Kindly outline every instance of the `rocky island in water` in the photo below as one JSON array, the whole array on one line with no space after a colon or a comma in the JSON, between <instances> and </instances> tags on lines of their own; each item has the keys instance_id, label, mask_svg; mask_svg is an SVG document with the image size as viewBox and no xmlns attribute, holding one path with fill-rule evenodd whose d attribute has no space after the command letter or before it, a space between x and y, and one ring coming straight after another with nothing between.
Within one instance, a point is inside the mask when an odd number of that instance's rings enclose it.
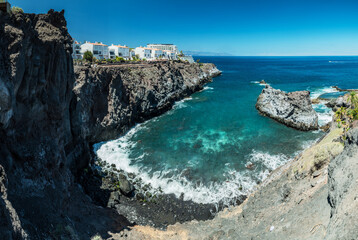
<instances>
[{"instance_id":1,"label":"rocky island in water","mask_svg":"<svg viewBox=\"0 0 358 240\"><path fill-rule=\"evenodd\" d=\"M74 65L72 57L72 38L68 32L64 13L51 10L46 14L0 13L0 191L0 239L333 239L356 239L358 235L358 164L358 133L356 115L357 101L354 92L324 103L336 112L326 133L287 163L269 171L265 177L257 180L254 188L240 195L232 196L230 202L202 203L187 198L185 192L181 195L169 194L147 183L133 172L126 172L115 164L110 164L95 154L94 148L102 142L116 139L127 133L132 127L161 115L172 109L176 102L189 97L194 93L203 90L205 85L222 73L213 63L191 63L180 61L161 61L98 65L94 64ZM306 131L319 130L319 120L308 91L286 92L270 87L265 81L261 81L265 87L257 98L256 107L260 113L292 128ZM248 163L245 170L250 171L257 163ZM194 149L203 148L203 142L193 144ZM237 185L235 191L241 193L245 186ZM188 178L194 175L187 170Z\"/></svg>"}]
</instances>

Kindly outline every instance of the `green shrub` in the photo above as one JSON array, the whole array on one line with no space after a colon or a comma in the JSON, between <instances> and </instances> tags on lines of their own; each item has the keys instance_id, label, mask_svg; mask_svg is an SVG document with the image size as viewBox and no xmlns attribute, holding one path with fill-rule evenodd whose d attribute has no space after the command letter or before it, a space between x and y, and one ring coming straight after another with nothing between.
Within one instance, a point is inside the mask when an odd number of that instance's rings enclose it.
<instances>
[{"instance_id":1,"label":"green shrub","mask_svg":"<svg viewBox=\"0 0 358 240\"><path fill-rule=\"evenodd\" d=\"M116 60L116 62L125 62L125 59L122 57L118 57L117 55Z\"/></svg>"},{"instance_id":2,"label":"green shrub","mask_svg":"<svg viewBox=\"0 0 358 240\"><path fill-rule=\"evenodd\" d=\"M13 14L14 13L24 13L23 9L19 7L15 6L13 6L11 10Z\"/></svg>"},{"instance_id":3,"label":"green shrub","mask_svg":"<svg viewBox=\"0 0 358 240\"><path fill-rule=\"evenodd\" d=\"M83 59L87 61L92 62L94 59L92 52L88 51L86 51L83 56Z\"/></svg>"},{"instance_id":4,"label":"green shrub","mask_svg":"<svg viewBox=\"0 0 358 240\"><path fill-rule=\"evenodd\" d=\"M344 138L346 137L346 133L347 133L351 126L351 124L354 120L358 120L358 98L356 92L352 91L354 92L350 92L349 100L351 104L351 106L347 108L345 107L340 107L335 113L335 120L337 124L338 128L339 128L343 127L344 131Z\"/></svg>"}]
</instances>

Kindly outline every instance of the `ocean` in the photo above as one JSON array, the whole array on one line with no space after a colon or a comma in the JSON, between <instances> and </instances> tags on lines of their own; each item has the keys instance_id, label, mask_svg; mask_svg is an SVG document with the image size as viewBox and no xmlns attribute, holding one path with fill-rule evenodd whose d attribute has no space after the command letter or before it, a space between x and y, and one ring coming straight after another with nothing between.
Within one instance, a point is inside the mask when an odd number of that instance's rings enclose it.
<instances>
[{"instance_id":1,"label":"ocean","mask_svg":"<svg viewBox=\"0 0 358 240\"><path fill-rule=\"evenodd\" d=\"M321 95L332 97L339 95L331 86L338 86L342 88L357 88L358 78L358 57L195 57L202 62L213 62L223 73L211 83L206 85L203 91L194 94L189 98L176 103L172 110L160 116L135 126L125 135L116 140L94 144L94 150L101 159L116 164L118 169L133 173L145 183L161 189L165 193L179 196L184 192L184 200L191 200L198 203L218 203L231 204L238 197L248 193L267 177L271 171L284 164L323 136L323 131L302 132L282 125L269 118L261 116L255 108L256 99L264 87L259 81L264 80L273 87L286 91L309 90L313 99ZM324 104L317 104L313 107L318 112L320 126L331 121L332 113Z\"/></svg>"}]
</instances>

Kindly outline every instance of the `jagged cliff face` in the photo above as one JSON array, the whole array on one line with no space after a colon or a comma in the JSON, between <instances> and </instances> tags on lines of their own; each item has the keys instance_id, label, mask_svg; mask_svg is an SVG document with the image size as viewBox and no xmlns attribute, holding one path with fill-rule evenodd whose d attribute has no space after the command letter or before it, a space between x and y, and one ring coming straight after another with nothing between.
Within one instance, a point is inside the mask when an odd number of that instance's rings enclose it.
<instances>
[{"instance_id":1,"label":"jagged cliff face","mask_svg":"<svg viewBox=\"0 0 358 240\"><path fill-rule=\"evenodd\" d=\"M74 74L71 55L71 46L72 40L67 31L66 23L63 12L49 12L49 14L36 15L32 14L16 14L11 16L7 14L0 15L0 136L0 164L4 166L3 176L5 180L7 172L8 197L15 209L4 209L4 215L11 216L21 212L22 223L18 222L15 224L29 227L45 221L47 213L51 209L43 202L52 201L53 207L57 206L60 212L64 200L73 181L73 177L69 169L69 165L74 165L71 152L74 141L71 131L70 112L70 102L73 96L72 89L74 81ZM14 229L13 237L25 236L22 231ZM8 217L8 225L14 225L13 217ZM28 221L24 219L35 219ZM38 202L34 201L38 197Z\"/></svg>"},{"instance_id":2,"label":"jagged cliff face","mask_svg":"<svg viewBox=\"0 0 358 240\"><path fill-rule=\"evenodd\" d=\"M39 161L58 169L64 164L66 155L64 148L71 140L71 133L69 117L69 104L72 96L73 74L73 69L71 55L71 38L67 31L65 19L62 12L42 15L24 15L20 14L10 17L6 15L1 17L0 37L1 51L0 57L1 61L0 68L0 115L2 134L2 140L12 154L16 154L16 158L33 162ZM11 169L11 160L9 160L6 167ZM48 152L52 148L58 148L56 152ZM52 161L47 162L48 158Z\"/></svg>"},{"instance_id":3,"label":"jagged cliff face","mask_svg":"<svg viewBox=\"0 0 358 240\"><path fill-rule=\"evenodd\" d=\"M73 123L80 132L75 134L81 135L90 142L95 142L112 139L123 133L136 123L141 122L158 115L168 110L173 106L174 102L188 96L196 91L202 89L204 84L211 81L211 77L220 74L219 70L212 64L191 64L176 62L165 62L161 63L155 63L124 65L109 67L104 66L94 67L75 67L76 80L74 91L77 97L76 105L73 106L74 114Z\"/></svg>"},{"instance_id":4,"label":"jagged cliff face","mask_svg":"<svg viewBox=\"0 0 358 240\"><path fill-rule=\"evenodd\" d=\"M329 192L328 199L331 206L331 219L327 229L327 234L325 239L329 240L340 239L358 239L358 230L357 226L358 220L358 128L354 128L348 133L344 151L336 158L331 161L328 169L329 183Z\"/></svg>"},{"instance_id":5,"label":"jagged cliff face","mask_svg":"<svg viewBox=\"0 0 358 240\"><path fill-rule=\"evenodd\" d=\"M86 239L98 232L118 231L130 223L112 210L99 208L84 194L82 189L76 182L77 173L87 166L90 160L90 144L118 136L135 123L159 114L171 107L174 101L180 99L201 88L204 83L210 81L210 76L218 73L213 65L166 63L154 65L141 65L121 67L83 67L76 70L77 82L75 77L71 53L72 40L67 30L64 12L51 11L47 14L18 14L11 15L0 13L0 220L0 237L20 239L30 236L35 239L46 239L50 237L66 236L70 239Z\"/></svg>"}]
</instances>

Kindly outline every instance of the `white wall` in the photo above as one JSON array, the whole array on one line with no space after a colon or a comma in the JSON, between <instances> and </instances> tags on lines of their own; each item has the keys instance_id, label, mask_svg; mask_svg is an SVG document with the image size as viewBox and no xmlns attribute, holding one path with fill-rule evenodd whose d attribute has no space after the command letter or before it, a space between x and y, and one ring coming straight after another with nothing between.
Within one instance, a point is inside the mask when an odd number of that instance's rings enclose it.
<instances>
[{"instance_id":1,"label":"white wall","mask_svg":"<svg viewBox=\"0 0 358 240\"><path fill-rule=\"evenodd\" d=\"M108 46L104 45L96 45L95 43L91 43L87 42L81 45L81 51L82 55L87 51L88 51L92 52L93 56L97 59L100 59L109 58Z\"/></svg>"},{"instance_id":2,"label":"white wall","mask_svg":"<svg viewBox=\"0 0 358 240\"><path fill-rule=\"evenodd\" d=\"M137 56L138 54L140 59L144 59L144 58L148 60L151 59L152 55L152 50L146 48L138 47L135 49L135 53Z\"/></svg>"}]
</instances>

